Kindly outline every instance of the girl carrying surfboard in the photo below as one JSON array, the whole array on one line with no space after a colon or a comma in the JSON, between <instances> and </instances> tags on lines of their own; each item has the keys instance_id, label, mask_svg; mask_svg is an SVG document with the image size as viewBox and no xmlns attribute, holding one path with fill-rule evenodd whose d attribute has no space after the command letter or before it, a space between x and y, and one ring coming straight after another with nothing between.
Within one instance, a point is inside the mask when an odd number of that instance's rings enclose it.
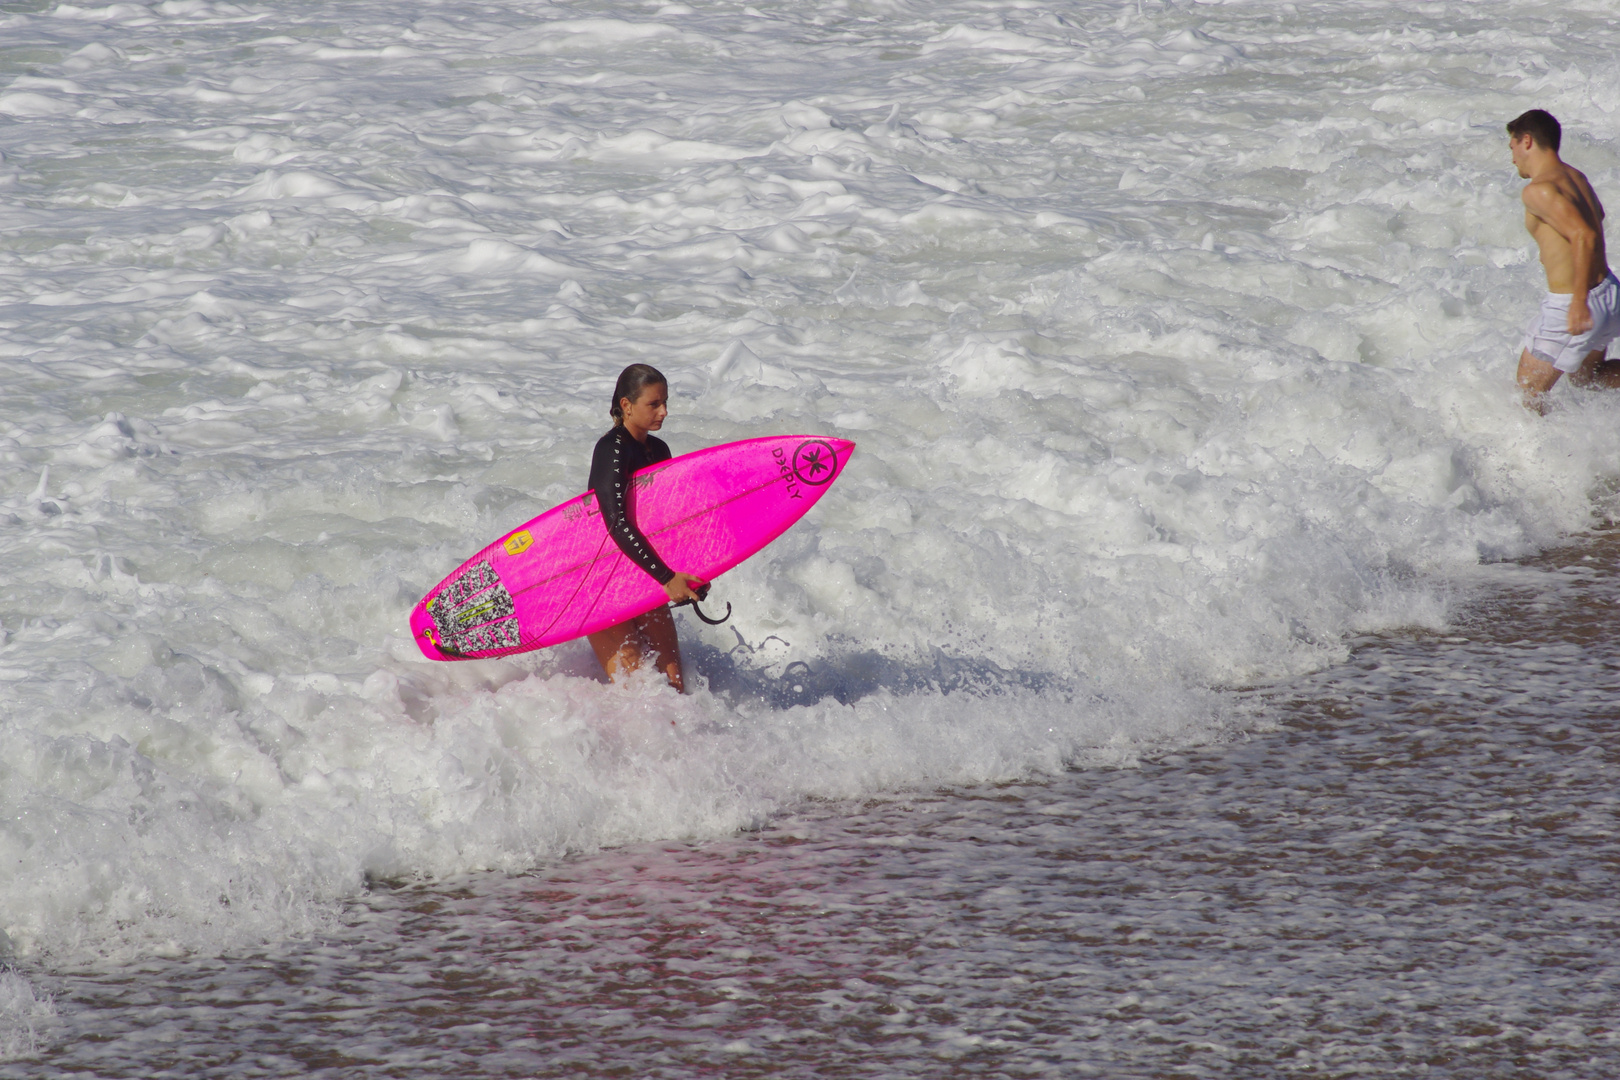
<instances>
[{"instance_id":1,"label":"girl carrying surfboard","mask_svg":"<svg viewBox=\"0 0 1620 1080\"><path fill-rule=\"evenodd\" d=\"M410 613L410 633L425 658L435 661L472 660L510 655L586 636L611 679L651 658L676 689L685 688L671 605L691 604L698 619L715 626L732 613L713 619L698 607L711 580L758 552L799 520L831 486L854 450L853 442L828 435L770 435L712 446L672 459L668 447L652 434L667 416L668 382L653 368L633 364L620 375L611 404L615 425L596 445L588 492L544 512L484 547L428 592ZM698 572L674 571L668 561Z\"/></svg>"},{"instance_id":2,"label":"girl carrying surfboard","mask_svg":"<svg viewBox=\"0 0 1620 1080\"><path fill-rule=\"evenodd\" d=\"M610 410L615 425L597 441L593 454L588 487L594 493L607 531L624 555L658 582L672 602L697 600L704 583L699 577L674 570L663 561L630 515L632 476L637 470L672 458L668 445L651 433L660 429L668 411L668 381L656 368L640 363L625 367L618 377ZM675 689L684 693L683 672L675 624L668 606L658 606L647 613L588 635L588 640L609 678L615 681L621 671L636 670L650 656Z\"/></svg>"}]
</instances>

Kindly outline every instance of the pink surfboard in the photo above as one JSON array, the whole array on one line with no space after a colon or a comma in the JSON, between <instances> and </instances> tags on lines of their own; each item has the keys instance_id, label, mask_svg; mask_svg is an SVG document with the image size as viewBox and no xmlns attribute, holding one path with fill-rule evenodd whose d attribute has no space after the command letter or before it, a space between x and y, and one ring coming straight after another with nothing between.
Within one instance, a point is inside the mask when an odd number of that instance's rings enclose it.
<instances>
[{"instance_id":1,"label":"pink surfboard","mask_svg":"<svg viewBox=\"0 0 1620 1080\"><path fill-rule=\"evenodd\" d=\"M425 656L437 660L497 657L556 644L615 625L668 602L661 586L619 550L604 526L592 491L543 513L484 548L431 590L410 614L412 636ZM737 565L779 536L810 509L842 471L856 444L842 439L795 435L750 439L702 449L635 472L630 499L632 517L667 564L708 581Z\"/></svg>"}]
</instances>

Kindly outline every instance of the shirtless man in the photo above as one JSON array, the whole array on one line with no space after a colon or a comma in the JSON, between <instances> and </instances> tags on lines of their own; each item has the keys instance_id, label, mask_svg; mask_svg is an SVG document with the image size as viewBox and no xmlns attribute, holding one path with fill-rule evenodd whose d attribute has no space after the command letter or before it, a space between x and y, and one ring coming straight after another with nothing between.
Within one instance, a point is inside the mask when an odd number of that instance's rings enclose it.
<instances>
[{"instance_id":1,"label":"shirtless man","mask_svg":"<svg viewBox=\"0 0 1620 1080\"><path fill-rule=\"evenodd\" d=\"M1507 123L1512 159L1521 177L1530 181L1522 190L1526 227L1538 245L1549 290L1525 335L1516 378L1527 408L1544 413L1545 396L1566 372L1576 386L1620 387L1620 361L1604 361L1606 346L1620 335L1620 285L1607 265L1603 229L1604 209L1585 175L1560 160L1561 126L1551 114L1536 108Z\"/></svg>"}]
</instances>

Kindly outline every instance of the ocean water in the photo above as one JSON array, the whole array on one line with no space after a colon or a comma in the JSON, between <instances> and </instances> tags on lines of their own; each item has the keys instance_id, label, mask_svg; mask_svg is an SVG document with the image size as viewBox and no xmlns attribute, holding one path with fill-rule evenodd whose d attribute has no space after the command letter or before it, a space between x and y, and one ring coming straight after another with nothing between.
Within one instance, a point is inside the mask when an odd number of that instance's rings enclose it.
<instances>
[{"instance_id":1,"label":"ocean water","mask_svg":"<svg viewBox=\"0 0 1620 1080\"><path fill-rule=\"evenodd\" d=\"M1521 410L1511 384L1519 334L1544 286L1525 237L1502 123L1532 105L1565 119L1565 153L1613 201L1620 193L1620 37L1608 2L1038 3L118 3L101 7L0 0L0 951L0 1069L7 1075L691 1075L1220 1075L1613 1075L1613 604L1616 548L1605 533L1620 482L1620 400L1561 387L1545 420ZM788 536L716 584L731 624L680 623L696 693L603 684L583 643L495 663L428 664L407 637L410 605L479 544L580 490L617 370L643 360L669 374L674 451L778 431L837 434L860 443L846 476Z\"/></svg>"}]
</instances>

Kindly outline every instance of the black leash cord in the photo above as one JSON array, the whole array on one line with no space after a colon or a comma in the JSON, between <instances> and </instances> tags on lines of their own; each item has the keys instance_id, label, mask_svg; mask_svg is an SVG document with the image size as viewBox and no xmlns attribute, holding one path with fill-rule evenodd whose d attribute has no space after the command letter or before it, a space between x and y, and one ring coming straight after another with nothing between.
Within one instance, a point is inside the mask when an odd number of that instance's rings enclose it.
<instances>
[{"instance_id":1,"label":"black leash cord","mask_svg":"<svg viewBox=\"0 0 1620 1080\"><path fill-rule=\"evenodd\" d=\"M732 603L727 602L727 610L721 618L712 618L703 612L696 601L682 601L681 603L690 604L694 612L700 620L709 625L721 625L729 619L732 613Z\"/></svg>"},{"instance_id":2,"label":"black leash cord","mask_svg":"<svg viewBox=\"0 0 1620 1080\"><path fill-rule=\"evenodd\" d=\"M699 606L699 601L706 599L712 583L706 583L693 590L696 594L696 598L689 598L677 602L672 606L677 607L690 605L699 619L709 625L720 625L724 623L732 616L732 603L727 602L725 615L717 619L709 617Z\"/></svg>"}]
</instances>

